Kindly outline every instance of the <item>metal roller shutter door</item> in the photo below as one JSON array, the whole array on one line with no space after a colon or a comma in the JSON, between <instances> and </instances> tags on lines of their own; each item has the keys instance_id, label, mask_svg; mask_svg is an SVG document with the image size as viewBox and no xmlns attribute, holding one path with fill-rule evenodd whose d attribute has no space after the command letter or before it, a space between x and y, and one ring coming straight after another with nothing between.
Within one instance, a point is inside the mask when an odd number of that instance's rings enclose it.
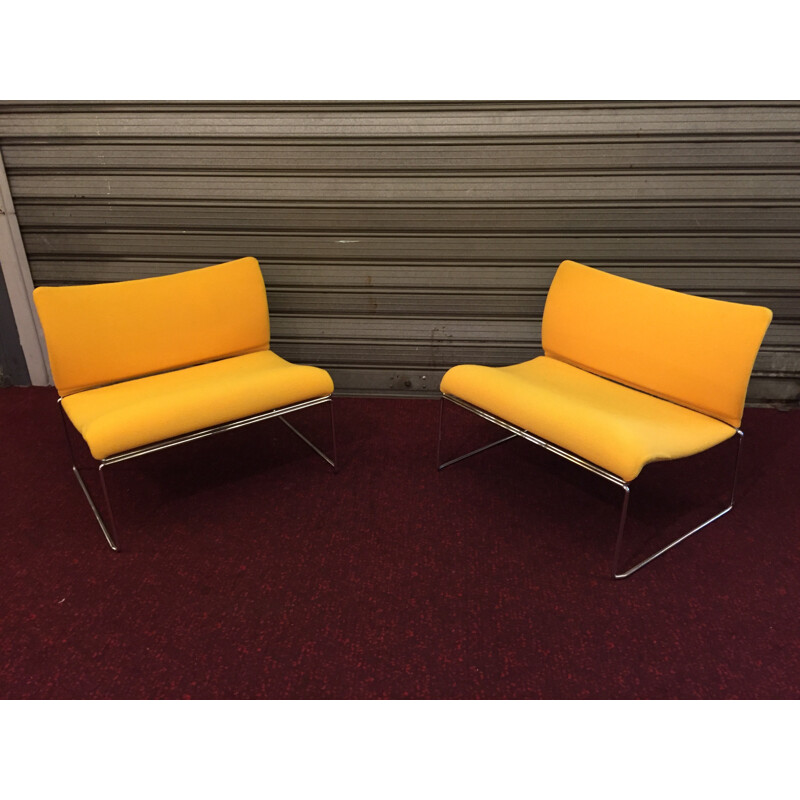
<instances>
[{"instance_id":1,"label":"metal roller shutter door","mask_svg":"<svg viewBox=\"0 0 800 800\"><path fill-rule=\"evenodd\" d=\"M328 367L341 393L434 393L444 369L463 360L500 365L536 355L544 296L555 268L565 257L677 290L773 307L775 319L757 361L749 402L795 402L800 388L800 103L597 103L476 102L465 103L0 103L0 146L35 285L117 280L162 274L246 255L259 258L269 293L275 349L288 358Z\"/></svg>"}]
</instances>

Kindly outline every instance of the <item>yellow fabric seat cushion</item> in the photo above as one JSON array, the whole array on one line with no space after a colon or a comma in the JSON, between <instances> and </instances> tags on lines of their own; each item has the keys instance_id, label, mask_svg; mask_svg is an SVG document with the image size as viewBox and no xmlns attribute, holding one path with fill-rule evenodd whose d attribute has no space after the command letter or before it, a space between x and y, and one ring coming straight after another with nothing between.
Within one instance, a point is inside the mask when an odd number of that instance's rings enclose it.
<instances>
[{"instance_id":1,"label":"yellow fabric seat cushion","mask_svg":"<svg viewBox=\"0 0 800 800\"><path fill-rule=\"evenodd\" d=\"M530 361L506 367L462 365L451 368L442 378L441 391L463 400L586 459L627 481L634 480L647 463L684 457L701 452L732 437L736 429L718 419L614 382L548 356L541 356Z\"/></svg>"},{"instance_id":2,"label":"yellow fabric seat cushion","mask_svg":"<svg viewBox=\"0 0 800 800\"><path fill-rule=\"evenodd\" d=\"M79 392L63 398L62 404L67 415L88 444L92 454L98 460L145 445L332 393L333 383L329 374L321 368L291 364L270 350L264 350Z\"/></svg>"}]
</instances>

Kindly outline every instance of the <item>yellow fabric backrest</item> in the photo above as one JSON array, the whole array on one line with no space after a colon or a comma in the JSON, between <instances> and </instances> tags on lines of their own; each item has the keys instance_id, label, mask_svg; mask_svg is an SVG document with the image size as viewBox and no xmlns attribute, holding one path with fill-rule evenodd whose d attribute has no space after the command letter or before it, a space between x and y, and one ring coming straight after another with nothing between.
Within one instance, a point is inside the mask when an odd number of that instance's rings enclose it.
<instances>
[{"instance_id":1,"label":"yellow fabric backrest","mask_svg":"<svg viewBox=\"0 0 800 800\"><path fill-rule=\"evenodd\" d=\"M693 296L615 276L571 261L563 261L555 275L545 305L541 337L545 354L611 379L712 416L736 427L740 426L746 392L755 358L773 313L767 308Z\"/></svg>"},{"instance_id":2,"label":"yellow fabric backrest","mask_svg":"<svg viewBox=\"0 0 800 800\"><path fill-rule=\"evenodd\" d=\"M33 294L45 336L54 382L61 397L92 387L226 357L269 348L269 323L265 286L257 261L253 258L243 258L219 265L164 276L113 283L63 287L38 287Z\"/></svg>"}]
</instances>

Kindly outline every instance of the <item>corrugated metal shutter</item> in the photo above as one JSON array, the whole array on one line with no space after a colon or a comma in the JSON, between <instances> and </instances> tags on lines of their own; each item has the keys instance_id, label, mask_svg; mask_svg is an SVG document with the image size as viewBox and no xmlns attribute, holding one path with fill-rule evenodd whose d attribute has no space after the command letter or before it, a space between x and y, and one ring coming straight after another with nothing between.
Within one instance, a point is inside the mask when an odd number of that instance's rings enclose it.
<instances>
[{"instance_id":1,"label":"corrugated metal shutter","mask_svg":"<svg viewBox=\"0 0 800 800\"><path fill-rule=\"evenodd\" d=\"M259 258L269 293L275 349L287 358L329 367L341 393L433 392L445 368L464 361L500 365L537 355L544 295L557 265L566 258L678 290L773 307L775 318L757 362L749 401L797 401L800 382L800 103L484 103L0 103L0 143L35 284L105 281L157 275L247 255Z\"/></svg>"}]
</instances>

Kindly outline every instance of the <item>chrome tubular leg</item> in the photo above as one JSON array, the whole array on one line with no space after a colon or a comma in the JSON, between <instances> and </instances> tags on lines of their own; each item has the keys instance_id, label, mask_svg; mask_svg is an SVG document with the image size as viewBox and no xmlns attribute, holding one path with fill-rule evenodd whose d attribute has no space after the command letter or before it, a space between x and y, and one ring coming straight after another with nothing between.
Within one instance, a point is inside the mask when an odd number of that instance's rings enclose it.
<instances>
[{"instance_id":1,"label":"chrome tubular leg","mask_svg":"<svg viewBox=\"0 0 800 800\"><path fill-rule=\"evenodd\" d=\"M118 553L119 548L111 532L107 526L98 510L92 497L77 467L73 465L72 469L87 499L97 521L111 549ZM113 514L110 503L102 470L104 465L100 464L99 473L107 506L109 511L112 529L114 529Z\"/></svg>"},{"instance_id":2,"label":"chrome tubular leg","mask_svg":"<svg viewBox=\"0 0 800 800\"><path fill-rule=\"evenodd\" d=\"M624 497L617 539L615 547L613 569L615 578L626 577L618 573L618 568L624 531L627 515L630 497L630 485L623 485Z\"/></svg>"},{"instance_id":3,"label":"chrome tubular leg","mask_svg":"<svg viewBox=\"0 0 800 800\"><path fill-rule=\"evenodd\" d=\"M334 414L334 409L332 400L331 399L329 406L331 429L333 456L333 465L334 473L338 473L338 458L337 453L336 438Z\"/></svg>"},{"instance_id":4,"label":"chrome tubular leg","mask_svg":"<svg viewBox=\"0 0 800 800\"><path fill-rule=\"evenodd\" d=\"M105 478L104 468L108 465L104 463L101 463L98 471L99 473L106 504L108 511L110 527L112 532L116 535L116 524ZM113 537L109 531L104 528L104 533L109 544L115 552L118 549Z\"/></svg>"},{"instance_id":5,"label":"chrome tubular leg","mask_svg":"<svg viewBox=\"0 0 800 800\"><path fill-rule=\"evenodd\" d=\"M734 472L730 502L730 507L732 508L734 504L734 499L739 467L743 437L743 433L740 428L737 432L738 441L737 442L737 452L735 461Z\"/></svg>"},{"instance_id":6,"label":"chrome tubular leg","mask_svg":"<svg viewBox=\"0 0 800 800\"><path fill-rule=\"evenodd\" d=\"M331 425L333 444L333 460L328 456L299 431L282 415L280 419L291 431L303 441L332 467L334 471L338 471L336 460L336 450L335 429L333 411L333 405L331 400L329 400L330 407Z\"/></svg>"},{"instance_id":7,"label":"chrome tubular leg","mask_svg":"<svg viewBox=\"0 0 800 800\"><path fill-rule=\"evenodd\" d=\"M442 396L441 401L439 420L439 432L437 448L437 457L438 469L441 470L449 466L464 460L472 456L494 447L517 437L517 434L513 433L505 437L441 464L441 448L442 434L444 405L446 398Z\"/></svg>"},{"instance_id":8,"label":"chrome tubular leg","mask_svg":"<svg viewBox=\"0 0 800 800\"><path fill-rule=\"evenodd\" d=\"M110 503L103 472L105 464L101 463L98 471L109 515L111 531L106 524L98 510L85 482L80 473L80 469L77 465L77 460L70 433L66 414L59 398L58 402L65 434L72 462L72 469L75 476L109 545L113 551L118 552L119 548L112 532L116 533L112 508Z\"/></svg>"},{"instance_id":9,"label":"chrome tubular leg","mask_svg":"<svg viewBox=\"0 0 800 800\"><path fill-rule=\"evenodd\" d=\"M688 532L682 535L655 553L624 572L619 572L619 564L624 527L627 514L629 495L629 486L625 486L626 494L621 522L615 550L613 569L614 577L618 579L624 578L629 576L656 558L679 544L692 535L732 510L734 501L734 494L738 472L743 434L740 429L736 431L738 437L731 497L728 506Z\"/></svg>"},{"instance_id":10,"label":"chrome tubular leg","mask_svg":"<svg viewBox=\"0 0 800 800\"><path fill-rule=\"evenodd\" d=\"M439 419L437 445L437 455L436 462L440 471L442 469L441 462L441 447L442 435L443 415L445 398L441 396L440 400Z\"/></svg>"}]
</instances>

